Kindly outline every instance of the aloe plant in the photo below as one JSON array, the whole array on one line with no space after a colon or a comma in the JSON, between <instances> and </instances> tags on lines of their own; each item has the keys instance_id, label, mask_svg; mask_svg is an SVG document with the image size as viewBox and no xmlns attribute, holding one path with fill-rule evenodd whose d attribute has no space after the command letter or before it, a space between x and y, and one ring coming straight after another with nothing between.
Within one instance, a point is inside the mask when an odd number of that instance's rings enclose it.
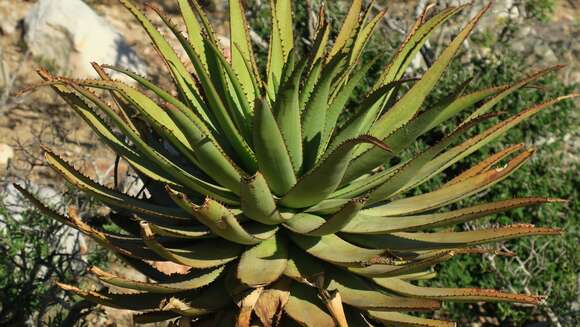
<instances>
[{"instance_id":1,"label":"aloe plant","mask_svg":"<svg viewBox=\"0 0 580 327\"><path fill-rule=\"evenodd\" d=\"M448 227L511 209L560 201L543 197L516 198L457 209L451 206L504 180L529 160L535 151L522 144L513 145L493 155L428 193L409 196L409 192L547 107L578 95L562 96L505 118L480 132L467 134L476 126L501 114L490 111L501 100L560 66L545 68L517 82L465 94L465 86L426 109L423 104L460 48L489 6L468 22L420 79L405 79L406 69L433 32L466 6L451 7L436 13L426 8L368 94L352 109L350 96L374 63L360 64L365 46L386 12L372 15L372 5L365 7L362 0L354 0L336 39L332 43L324 10L320 11L317 36L307 54L298 53L294 44L291 0L271 0L271 31L267 64L264 74L258 69L241 0L230 0L231 59L225 58L207 17L196 1L178 0L186 34L156 8L151 7L185 50L189 61L186 65L146 14L130 0L120 0L144 28L164 63L177 91L176 96L139 75L119 67L93 65L101 79L73 80L39 71L43 84L53 88L115 153L128 162L145 183L147 196L134 196L95 182L51 150L45 148L46 160L68 182L113 209L109 219L125 232L120 234L103 231L83 221L73 207L66 216L49 209L21 187L21 192L48 215L83 232L150 279L150 283L129 280L94 267L91 272L115 290L100 293L60 283L60 287L103 305L139 311L134 318L139 324L179 318L191 319L195 325L238 326L369 326L380 324L403 326L454 326L451 322L416 317L407 313L437 310L443 301L500 301L539 304L543 297L482 289L429 288L416 283L437 277L433 267L458 255L475 255L495 250L480 245L531 235L558 235L559 229L519 224L482 230L455 232ZM421 137L444 122L463 115L468 117L437 143L406 157ZM168 275L149 264L156 261L170 261L190 268L189 273ZM107 70L119 71L135 81L137 88L109 78Z\"/></svg>"}]
</instances>

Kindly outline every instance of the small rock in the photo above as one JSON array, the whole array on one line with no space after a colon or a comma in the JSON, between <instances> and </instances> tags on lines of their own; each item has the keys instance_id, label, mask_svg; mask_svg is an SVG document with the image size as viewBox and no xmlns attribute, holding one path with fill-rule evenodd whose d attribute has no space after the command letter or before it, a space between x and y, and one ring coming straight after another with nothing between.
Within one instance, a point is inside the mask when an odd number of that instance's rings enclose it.
<instances>
[{"instance_id":1,"label":"small rock","mask_svg":"<svg viewBox=\"0 0 580 327\"><path fill-rule=\"evenodd\" d=\"M19 15L18 11L14 9L14 4L3 3L5 4L0 4L0 17L3 17L0 20L0 34L5 36L6 35L11 35L16 32L19 21L22 18Z\"/></svg>"},{"instance_id":2,"label":"small rock","mask_svg":"<svg viewBox=\"0 0 580 327\"><path fill-rule=\"evenodd\" d=\"M31 207L27 201L25 201L22 195L12 184L8 184L4 189L0 189L0 191L3 195L2 200L2 205L18 219L20 215L30 209ZM34 194L38 199L50 207L57 207L62 201L62 195L56 190L47 186L41 186L31 183L27 183L24 187L30 192ZM17 183L21 185L23 183Z\"/></svg>"},{"instance_id":3,"label":"small rock","mask_svg":"<svg viewBox=\"0 0 580 327\"><path fill-rule=\"evenodd\" d=\"M553 64L559 62L558 58L554 52L548 45L544 44L538 44L534 47L534 51L537 56L542 59L542 61L548 64Z\"/></svg>"},{"instance_id":4,"label":"small rock","mask_svg":"<svg viewBox=\"0 0 580 327\"><path fill-rule=\"evenodd\" d=\"M227 59L225 60L231 61L231 57L230 40L228 37L224 36L218 36L218 39L221 45L223 50L224 56Z\"/></svg>"},{"instance_id":5,"label":"small rock","mask_svg":"<svg viewBox=\"0 0 580 327\"><path fill-rule=\"evenodd\" d=\"M0 146L0 166L6 166L9 162L14 156L14 151L12 147L6 144L1 143Z\"/></svg>"},{"instance_id":6,"label":"small rock","mask_svg":"<svg viewBox=\"0 0 580 327\"><path fill-rule=\"evenodd\" d=\"M97 76L91 66L91 62L120 66L144 74L146 70L145 64L130 47L127 42L119 32L81 0L40 0L28 13L24 20L25 35L24 40L33 55L40 60L41 64L65 71L73 77L82 78ZM123 79L120 74L114 77Z\"/></svg>"},{"instance_id":7,"label":"small rock","mask_svg":"<svg viewBox=\"0 0 580 327\"><path fill-rule=\"evenodd\" d=\"M0 24L0 33L3 35L9 35L14 34L14 33L16 30L16 23L10 20L6 20L1 23Z\"/></svg>"}]
</instances>

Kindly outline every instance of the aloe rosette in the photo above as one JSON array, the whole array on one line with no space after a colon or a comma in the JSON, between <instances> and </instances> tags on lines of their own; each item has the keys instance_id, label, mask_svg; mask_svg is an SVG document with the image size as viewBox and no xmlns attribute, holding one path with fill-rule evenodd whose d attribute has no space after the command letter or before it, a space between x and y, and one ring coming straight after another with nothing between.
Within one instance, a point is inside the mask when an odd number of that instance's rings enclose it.
<instances>
[{"instance_id":1,"label":"aloe rosette","mask_svg":"<svg viewBox=\"0 0 580 327\"><path fill-rule=\"evenodd\" d=\"M499 101L560 66L540 70L515 83L467 93L465 85L427 109L422 105L488 6L463 27L420 79L404 79L406 69L433 32L465 7L451 7L433 14L430 7L421 15L368 94L354 107L349 100L374 63L361 63L362 52L385 13L372 14L372 4L365 7L362 0L354 0L335 41L329 42L330 28L322 9L316 37L307 54L299 53L294 44L291 0L271 0L271 31L267 64L264 75L258 68L241 0L229 0L231 58L225 58L207 17L196 1L178 0L186 34L155 7L151 7L187 54L187 65L142 10L129 0L120 0L147 32L175 86L175 94L132 72L118 67L93 65L101 79L73 80L39 71L45 85L51 86L116 154L128 163L144 182L146 191L136 196L96 183L50 149L45 149L47 163L74 186L112 209L109 219L124 231L118 234L99 229L82 220L72 207L67 216L50 210L21 187L21 191L48 215L86 234L147 277L149 282L133 281L93 267L92 272L113 290L97 292L60 284L63 288L103 305L138 311L134 321L144 323L187 317L196 325L237 326L367 326L386 324L401 326L453 326L451 322L415 317L408 313L437 310L442 301L502 301L538 304L542 297L481 289L434 288L419 286L416 281L435 278L434 266L459 255L493 251L480 245L524 236L560 234L560 229L518 225L459 232L449 231L451 226L515 208L560 201L542 197L517 198L456 209L448 207L505 179L529 160L535 150L520 144L507 147L430 192L409 196L409 192L547 107L576 95L557 98L510 116L473 135L473 127L499 114L490 111ZM461 114L469 117L436 143L408 157L409 152L423 135ZM165 260L189 267L188 273L167 275L150 263ZM109 78L108 69L134 79L136 87Z\"/></svg>"}]
</instances>

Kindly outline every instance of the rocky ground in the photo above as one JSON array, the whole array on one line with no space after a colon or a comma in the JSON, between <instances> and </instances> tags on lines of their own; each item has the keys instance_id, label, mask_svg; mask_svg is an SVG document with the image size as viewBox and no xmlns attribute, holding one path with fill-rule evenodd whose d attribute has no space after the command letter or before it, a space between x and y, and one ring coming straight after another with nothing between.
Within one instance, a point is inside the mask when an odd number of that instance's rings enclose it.
<instances>
[{"instance_id":1,"label":"rocky ground","mask_svg":"<svg viewBox=\"0 0 580 327\"><path fill-rule=\"evenodd\" d=\"M2 183L0 190L12 182L25 180L60 191L65 189L61 180L43 164L40 145L47 145L74 162L89 175L104 183L112 183L114 155L96 139L95 135L49 90L43 89L17 96L17 92L39 80L34 71L40 67L45 67L52 71L70 73L77 76L85 74L86 63L78 63L85 58L86 51L100 51L99 30L91 30L83 40L75 40L75 35L66 35L70 39L60 40L64 46L68 45L67 60L57 62L43 57L43 52L28 46L24 33L23 20L37 1L0 0L0 179ZM580 29L580 5L574 0L569 1L561 0L555 13L549 22L527 27L521 31L516 49L529 56L530 63L542 60L541 65L564 63L570 65L560 73L565 82L580 82ZM92 0L88 2L95 12L121 33L124 42L134 50L143 65L138 67L157 82L164 84L162 65L139 26L115 0L101 1ZM408 1L391 1L390 22L393 29L408 27L408 17L413 17L420 0ZM116 313L112 314L120 327L128 324L128 315ZM170 0L156 2L166 7L171 15L176 15L176 9ZM103 315L97 315L92 318L94 325L107 325L112 321L104 321ZM578 141L571 140L571 153L578 153ZM499 9L499 13L507 16L520 14ZM220 6L216 6L216 20L223 16ZM494 20L488 20L484 26L493 30ZM223 33L226 28L217 29Z\"/></svg>"}]
</instances>

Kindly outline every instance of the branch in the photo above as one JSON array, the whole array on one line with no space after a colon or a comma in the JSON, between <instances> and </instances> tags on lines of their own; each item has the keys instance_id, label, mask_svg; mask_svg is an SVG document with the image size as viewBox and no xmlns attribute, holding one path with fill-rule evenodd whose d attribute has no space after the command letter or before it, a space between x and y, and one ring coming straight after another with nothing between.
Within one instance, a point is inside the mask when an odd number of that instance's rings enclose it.
<instances>
[{"instance_id":1,"label":"branch","mask_svg":"<svg viewBox=\"0 0 580 327\"><path fill-rule=\"evenodd\" d=\"M74 327L78 321L90 313L91 309L95 307L96 304L87 300L83 300L76 303L72 306L67 315L65 319L61 322L60 327Z\"/></svg>"}]
</instances>

